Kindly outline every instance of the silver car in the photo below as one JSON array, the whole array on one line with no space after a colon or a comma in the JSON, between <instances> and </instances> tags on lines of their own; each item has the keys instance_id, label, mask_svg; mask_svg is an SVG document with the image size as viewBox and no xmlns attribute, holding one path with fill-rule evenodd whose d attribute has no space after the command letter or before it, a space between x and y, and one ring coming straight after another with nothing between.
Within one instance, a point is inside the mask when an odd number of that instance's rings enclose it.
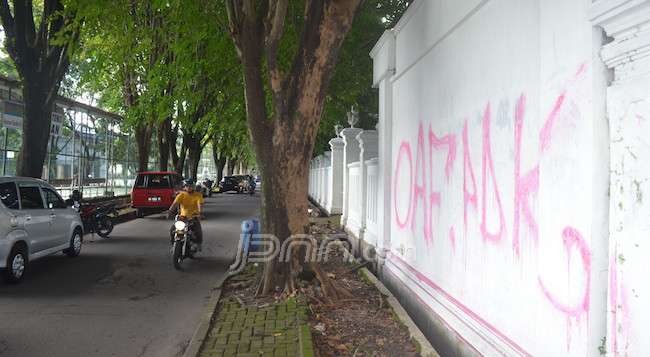
<instances>
[{"instance_id":1,"label":"silver car","mask_svg":"<svg viewBox=\"0 0 650 357\"><path fill-rule=\"evenodd\" d=\"M0 268L6 280L11 283L16 283L23 279L29 261L62 251L70 257L77 257L80 253L83 240L83 226L78 212L71 208L66 203L51 185L40 179L17 177L0 177L0 244Z\"/></svg>"}]
</instances>

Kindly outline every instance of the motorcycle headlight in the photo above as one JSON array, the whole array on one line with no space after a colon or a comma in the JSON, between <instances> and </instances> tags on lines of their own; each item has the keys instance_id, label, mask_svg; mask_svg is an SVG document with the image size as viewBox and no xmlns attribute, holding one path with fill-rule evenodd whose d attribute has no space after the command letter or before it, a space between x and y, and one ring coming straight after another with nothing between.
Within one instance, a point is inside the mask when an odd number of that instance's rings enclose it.
<instances>
[{"instance_id":1,"label":"motorcycle headlight","mask_svg":"<svg viewBox=\"0 0 650 357\"><path fill-rule=\"evenodd\" d=\"M184 230L186 226L186 223L182 221L176 221L174 224L175 229L178 230Z\"/></svg>"}]
</instances>

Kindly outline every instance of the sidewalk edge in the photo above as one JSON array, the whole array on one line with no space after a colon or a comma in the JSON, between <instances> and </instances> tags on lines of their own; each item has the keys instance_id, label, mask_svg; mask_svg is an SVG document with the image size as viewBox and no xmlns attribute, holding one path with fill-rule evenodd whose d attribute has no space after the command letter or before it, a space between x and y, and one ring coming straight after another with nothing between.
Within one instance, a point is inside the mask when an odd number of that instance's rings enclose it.
<instances>
[{"instance_id":1,"label":"sidewalk edge","mask_svg":"<svg viewBox=\"0 0 650 357\"><path fill-rule=\"evenodd\" d=\"M206 338L210 328L214 314L221 297L223 284L227 277L227 271L221 279L217 283L213 289L209 300L205 307L198 325L188 345L183 354L183 357L195 357L199 355L203 343Z\"/></svg>"},{"instance_id":2,"label":"sidewalk edge","mask_svg":"<svg viewBox=\"0 0 650 357\"><path fill-rule=\"evenodd\" d=\"M364 267L359 270L377 289L380 293L386 296L386 300L390 305L397 317L407 328L411 337L418 345L421 356L432 357L439 357L439 355L422 332L410 317L406 311L394 296L373 273Z\"/></svg>"}]
</instances>

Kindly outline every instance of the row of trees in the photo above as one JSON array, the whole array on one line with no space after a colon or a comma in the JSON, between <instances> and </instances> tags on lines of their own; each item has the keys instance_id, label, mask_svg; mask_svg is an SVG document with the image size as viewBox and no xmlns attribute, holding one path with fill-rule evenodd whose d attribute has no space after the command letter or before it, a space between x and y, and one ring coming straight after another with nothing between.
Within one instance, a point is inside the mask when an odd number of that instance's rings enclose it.
<instances>
[{"instance_id":1,"label":"row of trees","mask_svg":"<svg viewBox=\"0 0 650 357\"><path fill-rule=\"evenodd\" d=\"M161 169L181 170L187 164L194 178L203 149L211 143L216 167L223 168L226 163L255 158L264 181L262 216L263 231L276 235L281 241L294 234L308 232L307 199L308 163L315 151L323 150L335 124L344 122L345 112L353 103L359 104L367 126L372 126L378 100L371 86L372 68L368 52L385 27L391 25L408 5L406 0L245 0L99 0L90 2L77 0L0 0L0 14L5 36L5 46L23 83L23 97L26 105L19 175L41 177L52 109L63 79L76 94L93 93L99 106L123 115L137 143L139 170L146 170L153 140L157 141ZM327 295L336 296L338 290L317 267L302 260L297 249L290 263L272 262L266 265L258 293L264 294L279 290L292 293L298 271L312 269Z\"/></svg>"}]
</instances>

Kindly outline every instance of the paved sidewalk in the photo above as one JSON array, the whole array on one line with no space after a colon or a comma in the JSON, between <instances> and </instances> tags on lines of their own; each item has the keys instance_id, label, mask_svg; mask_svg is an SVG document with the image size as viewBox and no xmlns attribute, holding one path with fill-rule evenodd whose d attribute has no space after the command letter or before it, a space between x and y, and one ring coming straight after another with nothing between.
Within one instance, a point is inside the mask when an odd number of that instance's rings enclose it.
<instances>
[{"instance_id":1,"label":"paved sidewalk","mask_svg":"<svg viewBox=\"0 0 650 357\"><path fill-rule=\"evenodd\" d=\"M314 355L312 339L310 329L307 323L307 305L293 298L282 302L262 307L242 307L237 301L231 300L224 301L202 347L200 357L227 356L299 356L310 357Z\"/></svg>"}]
</instances>

